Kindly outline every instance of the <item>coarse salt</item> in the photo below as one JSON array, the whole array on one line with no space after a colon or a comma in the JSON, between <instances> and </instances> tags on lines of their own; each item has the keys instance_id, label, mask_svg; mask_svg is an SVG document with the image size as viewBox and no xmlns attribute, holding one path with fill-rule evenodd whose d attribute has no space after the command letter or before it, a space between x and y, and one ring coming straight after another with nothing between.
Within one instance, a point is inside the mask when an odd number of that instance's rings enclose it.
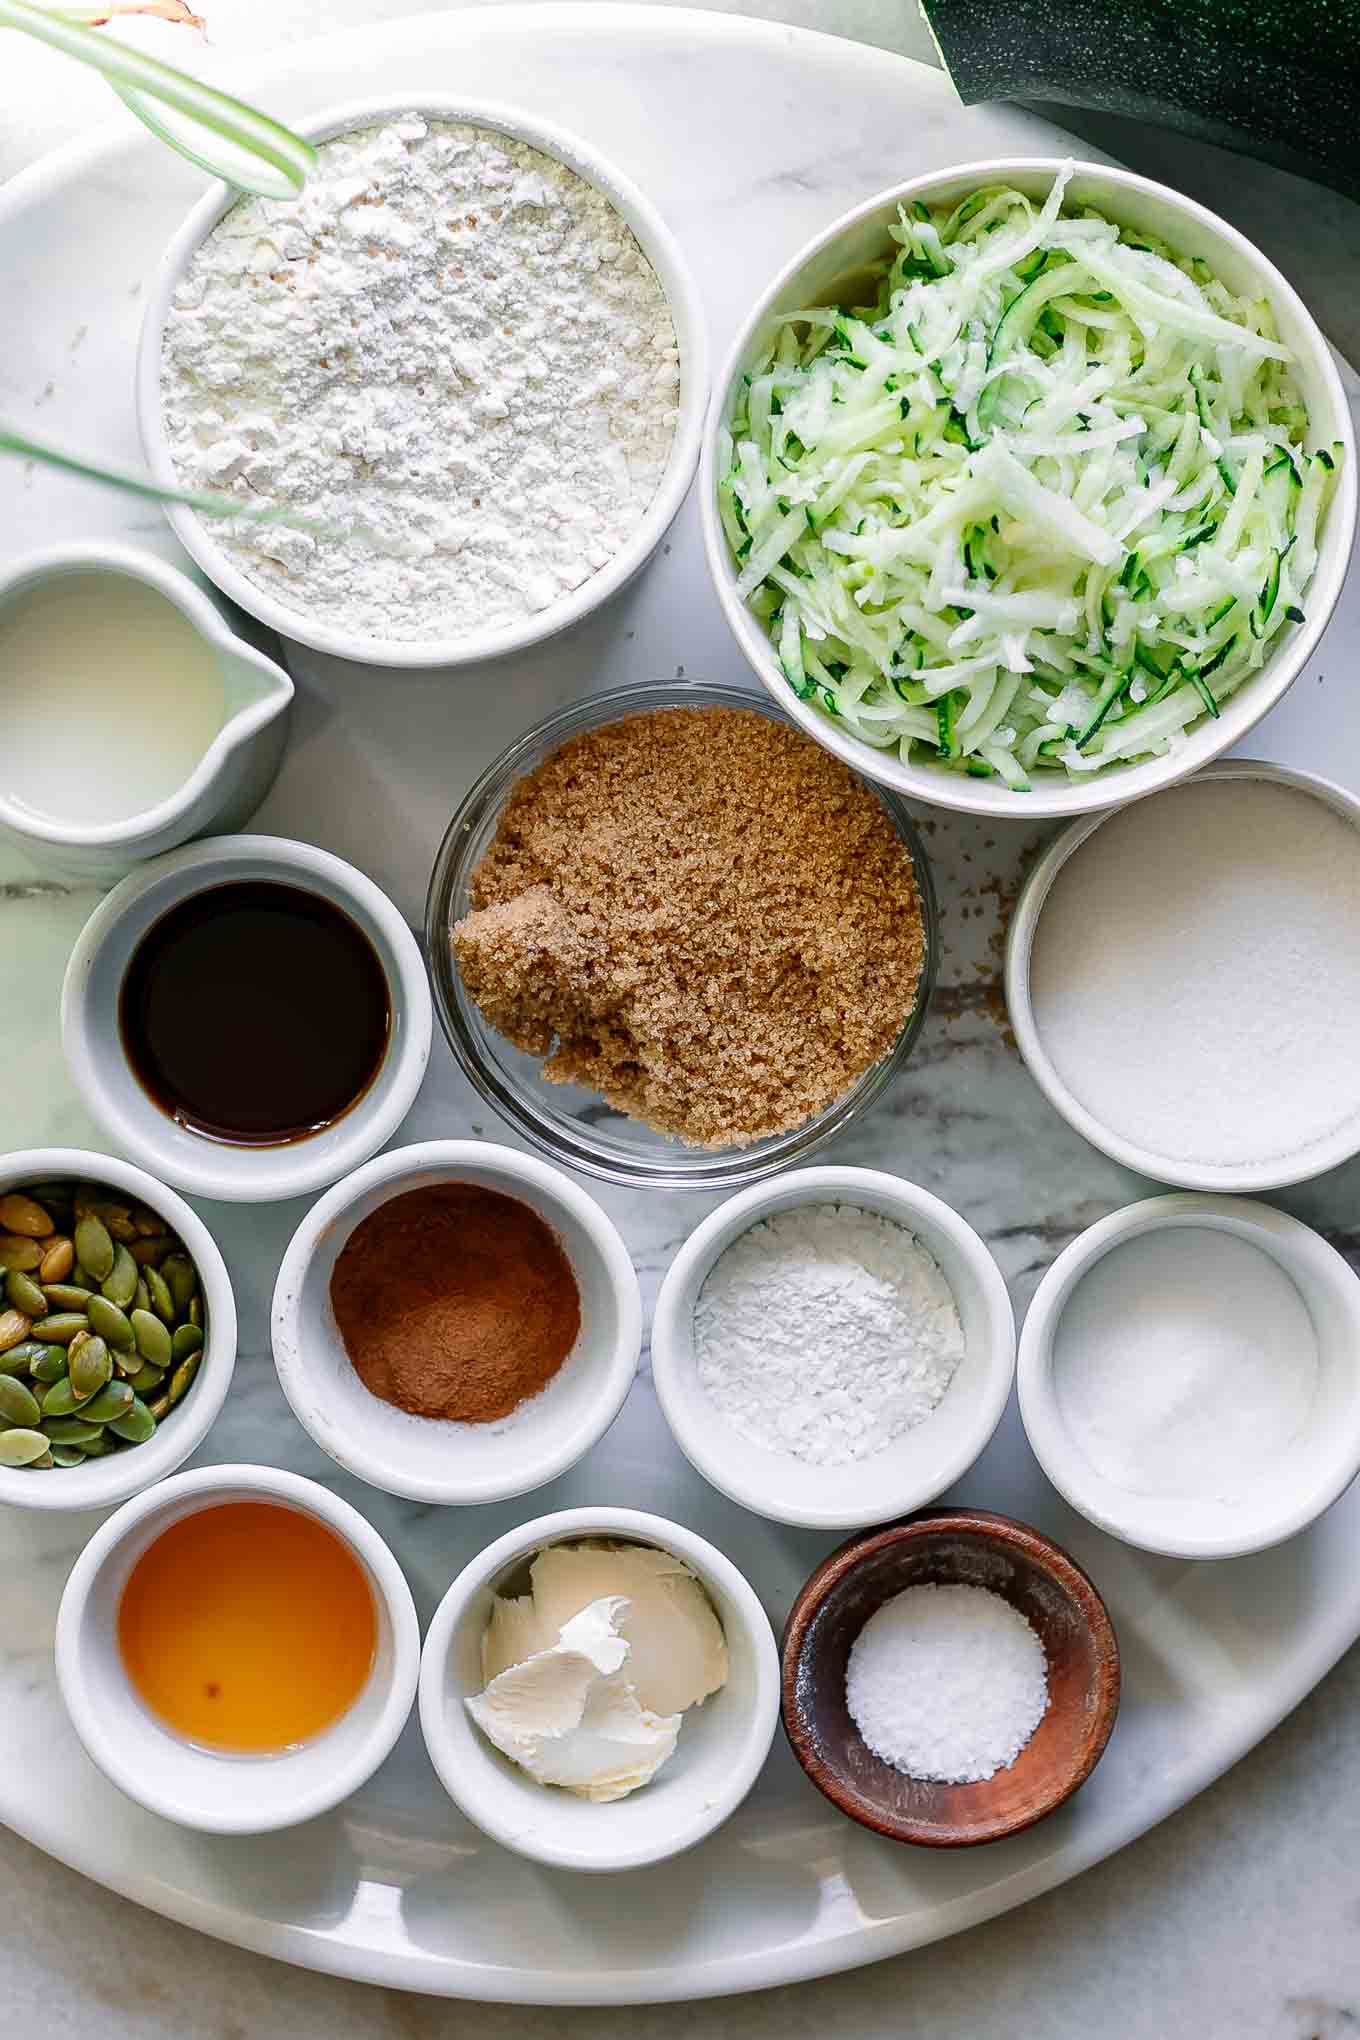
<instances>
[{"instance_id":1,"label":"coarse salt","mask_svg":"<svg viewBox=\"0 0 1360 2040\"><path fill-rule=\"evenodd\" d=\"M880 1759L914 1778L948 1783L981 1782L1015 1761L1041 1721L1048 1706L1047 1666L1042 1643L1026 1616L999 1595L976 1585L928 1583L908 1588L881 1606L858 1633L849 1655L846 1684L848 1709L864 1742Z\"/></svg>"}]
</instances>

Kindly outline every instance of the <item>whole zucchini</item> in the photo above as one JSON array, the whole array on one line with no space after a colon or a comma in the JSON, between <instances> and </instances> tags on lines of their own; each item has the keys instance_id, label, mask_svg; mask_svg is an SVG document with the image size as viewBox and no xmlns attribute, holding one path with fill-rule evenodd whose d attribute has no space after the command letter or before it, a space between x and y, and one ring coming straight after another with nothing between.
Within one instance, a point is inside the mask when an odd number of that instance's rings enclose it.
<instances>
[{"instance_id":1,"label":"whole zucchini","mask_svg":"<svg viewBox=\"0 0 1360 2040\"><path fill-rule=\"evenodd\" d=\"M921 0L922 11L948 73L964 103L1015 98L1050 100L1158 122L1318 179L1360 199L1360 0L1131 0Z\"/></svg>"}]
</instances>

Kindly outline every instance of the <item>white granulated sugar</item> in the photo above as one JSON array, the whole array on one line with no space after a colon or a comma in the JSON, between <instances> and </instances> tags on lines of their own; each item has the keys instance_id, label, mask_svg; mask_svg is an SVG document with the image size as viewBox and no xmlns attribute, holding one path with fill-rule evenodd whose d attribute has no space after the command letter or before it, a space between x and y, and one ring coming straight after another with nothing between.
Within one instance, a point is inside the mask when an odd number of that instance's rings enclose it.
<instances>
[{"instance_id":1,"label":"white granulated sugar","mask_svg":"<svg viewBox=\"0 0 1360 2040\"><path fill-rule=\"evenodd\" d=\"M1100 825L1059 872L1039 917L1029 972L1037 1033L1058 1074L1081 1104L1114 1133L1169 1160L1225 1165L1264 1161L1292 1154L1360 1115L1360 1063L1347 1017L1360 1011L1360 833L1314 795L1261 780L1206 780L1133 804Z\"/></svg>"},{"instance_id":2,"label":"white granulated sugar","mask_svg":"<svg viewBox=\"0 0 1360 2040\"><path fill-rule=\"evenodd\" d=\"M324 143L302 196L290 202L243 198L203 243L176 292L164 330L161 389L166 434L181 481L289 509L340 532L371 533L368 543L244 521L216 529L240 572L280 602L359 635L411 641L508 627L552 605L605 566L640 524L666 468L678 417L680 367L667 298L627 223L601 191L555 159L492 131L410 115Z\"/></svg>"},{"instance_id":3,"label":"white granulated sugar","mask_svg":"<svg viewBox=\"0 0 1360 2040\"><path fill-rule=\"evenodd\" d=\"M1048 1706L1047 1668L1042 1643L1027 1618L999 1595L977 1586L924 1584L906 1589L878 1609L862 1628L849 1653L846 1688L849 1711L865 1744L885 1762L915 1778L950 1783L983 1781L1013 1763L1033 1735Z\"/></svg>"},{"instance_id":4,"label":"white granulated sugar","mask_svg":"<svg viewBox=\"0 0 1360 2040\"><path fill-rule=\"evenodd\" d=\"M702 1287L694 1314L694 1349L700 1384L717 1408L753 1445L821 1465L841 1465L873 1455L930 1415L946 1392L966 1348L953 1293L933 1257L907 1229L869 1209L826 1203L787 1209L751 1227L721 1254Z\"/></svg>"},{"instance_id":5,"label":"white granulated sugar","mask_svg":"<svg viewBox=\"0 0 1360 2040\"><path fill-rule=\"evenodd\" d=\"M1296 1284L1271 1256L1248 1240L1209 1226L1165 1227L1115 1246L1086 1273L1067 1302L1053 1338L1053 1387L1064 1424L1095 1471L1124 1490L1147 1496L1202 1501L1233 1501L1255 1491L1307 1432L1317 1393L1319 1339Z\"/></svg>"}]
</instances>

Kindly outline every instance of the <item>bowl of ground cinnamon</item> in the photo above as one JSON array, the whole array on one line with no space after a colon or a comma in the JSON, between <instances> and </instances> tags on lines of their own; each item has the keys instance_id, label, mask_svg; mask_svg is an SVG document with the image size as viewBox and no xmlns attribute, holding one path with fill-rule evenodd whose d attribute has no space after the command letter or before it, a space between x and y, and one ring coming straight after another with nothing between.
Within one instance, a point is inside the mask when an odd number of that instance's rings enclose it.
<instances>
[{"instance_id":1,"label":"bowl of ground cinnamon","mask_svg":"<svg viewBox=\"0 0 1360 2040\"><path fill-rule=\"evenodd\" d=\"M619 690L580 701L529 732L484 774L453 818L436 861L427 902L426 941L437 1010L453 1051L476 1088L518 1131L555 1160L604 1179L697 1190L749 1183L801 1160L864 1111L907 1062L925 1018L936 967L935 909L928 862L906 809L800 732L763 696L701 682L675 682Z\"/></svg>"},{"instance_id":2,"label":"bowl of ground cinnamon","mask_svg":"<svg viewBox=\"0 0 1360 2040\"><path fill-rule=\"evenodd\" d=\"M490 1143L471 1140L426 1143L385 1154L342 1181L307 1213L283 1258L272 1304L273 1352L280 1381L298 1419L334 1460L378 1488L433 1503L482 1503L526 1492L558 1476L597 1442L619 1412L635 1374L641 1341L641 1306L636 1272L616 1228L592 1197L550 1164Z\"/></svg>"}]
</instances>

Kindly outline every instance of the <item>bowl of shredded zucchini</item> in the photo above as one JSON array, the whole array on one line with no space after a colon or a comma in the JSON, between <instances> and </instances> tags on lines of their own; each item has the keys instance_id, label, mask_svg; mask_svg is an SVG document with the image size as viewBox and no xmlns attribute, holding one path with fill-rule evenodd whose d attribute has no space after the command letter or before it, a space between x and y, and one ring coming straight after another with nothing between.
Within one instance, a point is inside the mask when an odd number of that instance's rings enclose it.
<instances>
[{"instance_id":1,"label":"bowl of shredded zucchini","mask_svg":"<svg viewBox=\"0 0 1360 2040\"><path fill-rule=\"evenodd\" d=\"M766 687L814 738L898 792L954 809L1067 816L1169 785L1240 741L1307 665L1341 589L1356 525L1356 445L1349 411L1327 343L1290 284L1245 238L1201 206L1145 178L1097 165L1039 159L973 164L898 186L840 220L784 269L745 324L720 379L700 473L708 564L731 628Z\"/></svg>"}]
</instances>

